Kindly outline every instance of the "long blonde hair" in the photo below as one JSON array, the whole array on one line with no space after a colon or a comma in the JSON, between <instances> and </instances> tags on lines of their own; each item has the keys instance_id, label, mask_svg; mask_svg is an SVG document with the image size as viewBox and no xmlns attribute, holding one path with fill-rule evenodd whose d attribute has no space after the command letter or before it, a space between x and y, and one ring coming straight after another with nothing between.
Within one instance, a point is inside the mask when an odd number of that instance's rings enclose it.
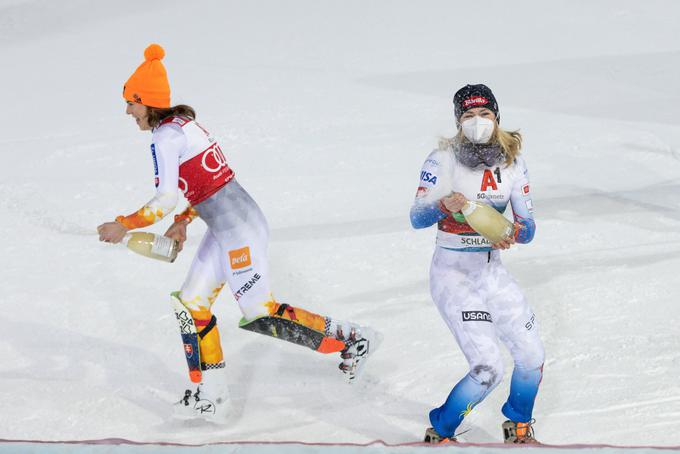
<instances>
[{"instance_id":1,"label":"long blonde hair","mask_svg":"<svg viewBox=\"0 0 680 454\"><path fill-rule=\"evenodd\" d=\"M520 153L522 142L522 137L519 131L507 131L502 129L497 125L490 139L489 143L497 143L502 148L506 158L505 163L506 167L512 164ZM453 138L440 137L439 142L439 150L453 149L458 144L470 141L464 135L461 128Z\"/></svg>"}]
</instances>

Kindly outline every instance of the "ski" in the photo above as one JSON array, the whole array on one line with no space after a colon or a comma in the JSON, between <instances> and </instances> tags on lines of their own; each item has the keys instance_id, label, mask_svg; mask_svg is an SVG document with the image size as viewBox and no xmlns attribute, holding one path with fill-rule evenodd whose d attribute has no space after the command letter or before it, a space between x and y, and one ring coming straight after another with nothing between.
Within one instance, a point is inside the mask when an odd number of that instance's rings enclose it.
<instances>
[{"instance_id":1,"label":"ski","mask_svg":"<svg viewBox=\"0 0 680 454\"><path fill-rule=\"evenodd\" d=\"M189 377L193 383L200 383L202 378L200 359L199 338L193 318L190 312L181 302L179 298L179 292L172 292L172 298L173 308L179 326L183 344L183 347L189 370Z\"/></svg>"}]
</instances>

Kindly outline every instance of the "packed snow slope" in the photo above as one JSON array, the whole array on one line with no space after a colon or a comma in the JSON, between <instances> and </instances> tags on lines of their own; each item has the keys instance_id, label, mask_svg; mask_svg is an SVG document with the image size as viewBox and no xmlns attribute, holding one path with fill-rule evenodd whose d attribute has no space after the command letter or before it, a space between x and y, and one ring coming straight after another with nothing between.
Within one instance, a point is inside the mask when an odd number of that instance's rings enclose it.
<instances>
[{"instance_id":1,"label":"packed snow slope","mask_svg":"<svg viewBox=\"0 0 680 454\"><path fill-rule=\"evenodd\" d=\"M168 1L7 0L0 2L0 54L4 109L0 109L0 184L2 280L0 354L0 438L54 440L111 438L192 443L251 440L362 443L377 439L396 444L422 439L429 410L441 403L468 365L429 298L428 271L435 230L413 231L407 219L422 162L441 136L455 132L451 96L463 84L483 82L492 87L500 103L503 127L523 132L538 229L535 241L503 253L504 262L520 282L538 318L547 353L544 378L535 408L537 436L546 443L586 443L680 445L680 278L680 126L678 1L397 1L328 0ZM213 309L219 318L234 405L228 426L175 423L168 415L188 383L182 351L168 296L180 287L205 226L192 223L186 248L174 265L156 262L97 241L95 226L138 208L153 195L153 169L148 146L150 140L123 111L122 87L151 41L163 44L175 102L195 106L199 121L217 135L239 180L264 209L271 227L270 255L274 294L280 301L372 326L384 333L386 341L369 364L363 383L347 386L336 366L339 360L236 328L240 313L230 293L224 290ZM509 366L505 382L464 421L467 442L499 442L502 406L508 389ZM163 233L171 217L150 230Z\"/></svg>"}]
</instances>

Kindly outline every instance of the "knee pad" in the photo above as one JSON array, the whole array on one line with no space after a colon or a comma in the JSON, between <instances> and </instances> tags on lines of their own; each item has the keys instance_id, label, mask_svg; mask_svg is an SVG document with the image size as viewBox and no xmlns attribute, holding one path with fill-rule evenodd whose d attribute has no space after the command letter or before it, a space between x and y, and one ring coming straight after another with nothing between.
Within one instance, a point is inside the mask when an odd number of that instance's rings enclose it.
<instances>
[{"instance_id":1,"label":"knee pad","mask_svg":"<svg viewBox=\"0 0 680 454\"><path fill-rule=\"evenodd\" d=\"M244 318L239 323L240 328L273 337L303 346L322 353L330 353L342 351L346 346L344 342L326 335L326 329L329 319L302 309L293 307L286 304L279 304L272 301L267 304L269 315L261 316L249 321Z\"/></svg>"}]
</instances>

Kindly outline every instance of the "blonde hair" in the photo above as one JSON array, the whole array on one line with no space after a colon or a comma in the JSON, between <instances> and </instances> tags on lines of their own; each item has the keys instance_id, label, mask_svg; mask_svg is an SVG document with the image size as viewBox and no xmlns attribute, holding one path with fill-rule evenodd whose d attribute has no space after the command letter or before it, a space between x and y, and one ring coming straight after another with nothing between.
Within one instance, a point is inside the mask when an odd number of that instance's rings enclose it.
<instances>
[{"instance_id":1,"label":"blonde hair","mask_svg":"<svg viewBox=\"0 0 680 454\"><path fill-rule=\"evenodd\" d=\"M512 164L520 153L522 142L522 137L519 131L506 131L497 126L493 133L489 143L497 143L502 149L506 157L505 163L506 167ZM453 138L440 137L439 142L439 150L453 149L458 144L470 141L464 135L461 128Z\"/></svg>"}]
</instances>

